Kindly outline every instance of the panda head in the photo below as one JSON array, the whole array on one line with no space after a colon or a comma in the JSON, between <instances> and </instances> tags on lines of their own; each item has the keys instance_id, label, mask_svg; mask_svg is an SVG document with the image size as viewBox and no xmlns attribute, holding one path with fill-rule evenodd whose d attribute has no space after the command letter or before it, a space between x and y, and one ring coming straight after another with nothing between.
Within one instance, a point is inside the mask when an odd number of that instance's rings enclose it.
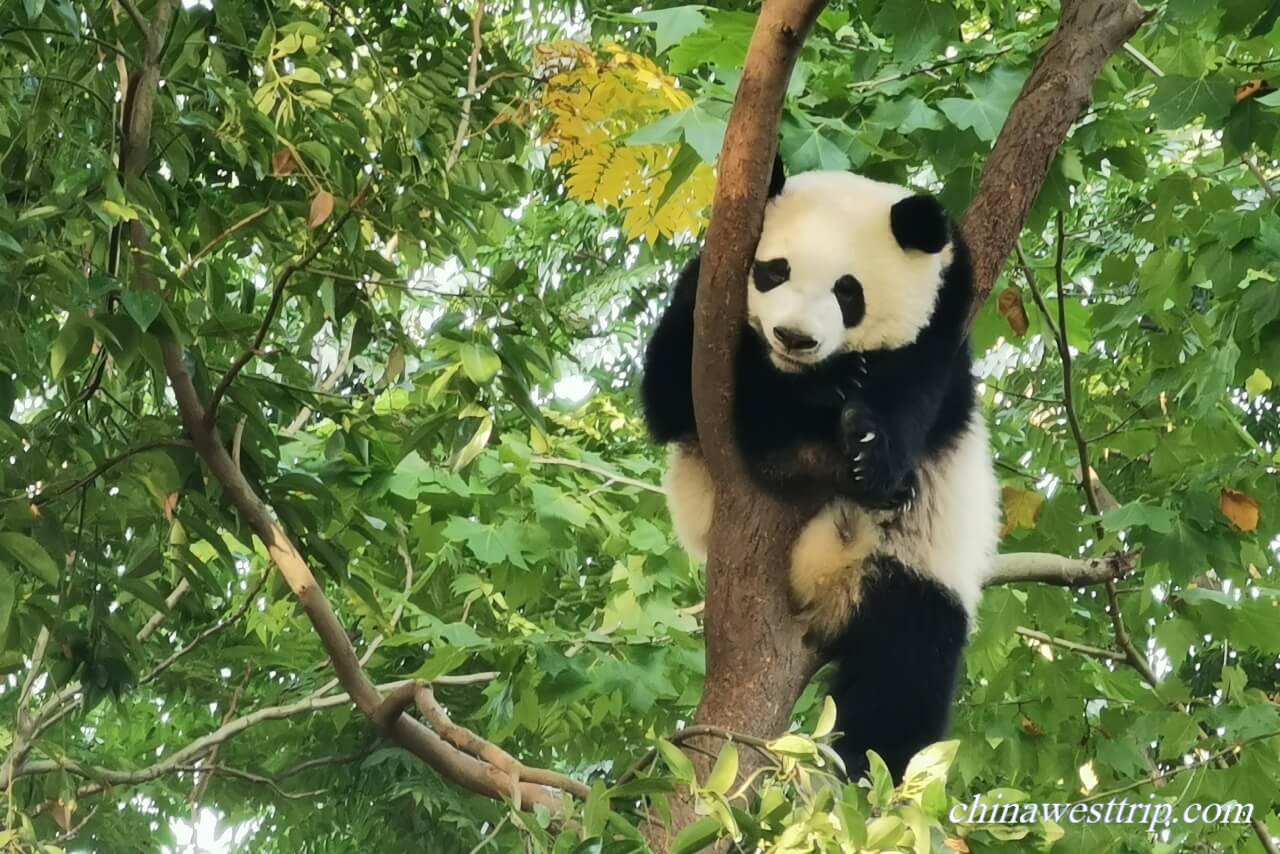
<instances>
[{"instance_id":1,"label":"panda head","mask_svg":"<svg viewBox=\"0 0 1280 854\"><path fill-rule=\"evenodd\" d=\"M931 319L953 255L950 220L936 198L847 172L814 170L784 179L776 163L762 231L749 281L748 310L749 323L766 341L772 363L782 371L798 372L846 352L899 348L915 341Z\"/></svg>"}]
</instances>

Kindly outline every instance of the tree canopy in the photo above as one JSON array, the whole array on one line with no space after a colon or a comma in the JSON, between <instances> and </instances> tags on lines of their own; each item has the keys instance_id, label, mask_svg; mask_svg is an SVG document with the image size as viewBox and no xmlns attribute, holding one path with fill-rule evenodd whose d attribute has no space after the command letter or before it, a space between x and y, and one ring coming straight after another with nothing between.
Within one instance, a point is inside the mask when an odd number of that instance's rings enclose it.
<instances>
[{"instance_id":1,"label":"tree canopy","mask_svg":"<svg viewBox=\"0 0 1280 854\"><path fill-rule=\"evenodd\" d=\"M257 851L632 851L674 787L693 786L701 817L676 840L689 851L724 835L761 850L1274 851L1280 832L1280 203L1280 5L1272 0L1163 3L1093 82L1092 101L1054 157L1017 245L971 333L1004 496L1003 583L986 590L949 741L924 754L900 790L878 771L869 786L837 781L825 742L832 724L820 678L805 691L781 740L731 739L706 778L677 747L704 685L702 571L676 544L660 491L663 454L646 440L636 406L639 352L680 264L694 252L707 224L724 132L758 13L757 5L474 0L466 3L16 0L0 7L0 606L0 849L161 850L216 822L222 845ZM990 150L1059 17L1058 2L871 0L826 9L804 45L783 106L780 149L788 170L848 169L934 191L958 217L970 206ZM950 806L986 792L1030 803L1131 800L1253 804L1252 823L967 825L948 819ZM370 723L334 679L333 644L348 644L381 694L404 699L391 719ZM419 761L394 719L412 704L459 760L447 770ZM287 570L263 526L284 532L317 584ZM460 782L466 759L501 771L498 792ZM270 511L253 519L210 448ZM751 787L738 780L738 756L751 750L769 757ZM331 604L341 636L317 634L315 591ZM175 375L184 377L207 419L195 421ZM1024 580L1048 565L1059 584Z\"/></svg>"}]
</instances>

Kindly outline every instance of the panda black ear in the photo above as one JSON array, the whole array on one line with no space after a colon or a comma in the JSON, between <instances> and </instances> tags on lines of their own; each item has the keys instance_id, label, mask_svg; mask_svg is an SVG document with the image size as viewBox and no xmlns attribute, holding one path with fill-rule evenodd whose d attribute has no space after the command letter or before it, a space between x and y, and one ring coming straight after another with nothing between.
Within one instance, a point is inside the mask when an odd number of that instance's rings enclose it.
<instances>
[{"instance_id":1,"label":"panda black ear","mask_svg":"<svg viewBox=\"0 0 1280 854\"><path fill-rule=\"evenodd\" d=\"M914 195L895 203L890 210L891 229L896 240L904 250L917 250L932 254L941 252L949 241L949 224L946 212L938 200L930 195Z\"/></svg>"},{"instance_id":2,"label":"panda black ear","mask_svg":"<svg viewBox=\"0 0 1280 854\"><path fill-rule=\"evenodd\" d=\"M785 174L782 161L780 154L775 154L770 181L767 198L771 199L780 194L785 184Z\"/></svg>"}]
</instances>

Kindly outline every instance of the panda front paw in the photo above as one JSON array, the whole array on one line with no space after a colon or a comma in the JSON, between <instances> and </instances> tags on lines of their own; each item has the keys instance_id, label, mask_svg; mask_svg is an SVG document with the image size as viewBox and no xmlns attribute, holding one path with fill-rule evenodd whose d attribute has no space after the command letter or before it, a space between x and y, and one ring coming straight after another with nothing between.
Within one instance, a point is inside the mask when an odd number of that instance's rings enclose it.
<instances>
[{"instance_id":1,"label":"panda front paw","mask_svg":"<svg viewBox=\"0 0 1280 854\"><path fill-rule=\"evenodd\" d=\"M877 419L856 401L848 401L841 410L840 431L844 470L840 478L843 493L863 506L878 509L889 509L901 506L910 499L915 486L904 466L900 465L894 454L890 437L884 433Z\"/></svg>"}]
</instances>

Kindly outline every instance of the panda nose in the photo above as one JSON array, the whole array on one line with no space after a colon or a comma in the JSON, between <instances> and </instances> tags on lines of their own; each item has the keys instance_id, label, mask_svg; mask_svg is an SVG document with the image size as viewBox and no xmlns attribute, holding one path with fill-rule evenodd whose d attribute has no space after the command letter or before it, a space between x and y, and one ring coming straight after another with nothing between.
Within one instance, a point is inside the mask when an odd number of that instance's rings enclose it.
<instances>
[{"instance_id":1,"label":"panda nose","mask_svg":"<svg viewBox=\"0 0 1280 854\"><path fill-rule=\"evenodd\" d=\"M783 327L775 327L774 334L779 341L789 352L804 352L816 348L818 343L815 339L796 330Z\"/></svg>"}]
</instances>

